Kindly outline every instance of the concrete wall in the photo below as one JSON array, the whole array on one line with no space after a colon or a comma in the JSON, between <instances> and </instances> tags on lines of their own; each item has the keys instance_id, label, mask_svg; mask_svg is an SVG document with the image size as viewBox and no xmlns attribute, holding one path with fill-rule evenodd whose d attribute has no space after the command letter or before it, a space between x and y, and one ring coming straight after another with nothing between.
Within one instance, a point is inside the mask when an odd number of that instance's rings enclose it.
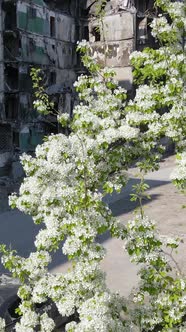
<instances>
[{"instance_id":1,"label":"concrete wall","mask_svg":"<svg viewBox=\"0 0 186 332\"><path fill-rule=\"evenodd\" d=\"M132 71L130 66L129 57L131 53L135 48L135 38L136 40L135 31L136 27L135 23L136 19L136 13L128 11L121 11L116 13L106 14L103 20L103 26L95 19L90 20L89 25L89 32L90 42L94 50L98 56L99 62L104 64L109 67L113 67L117 75L116 77L122 86L130 90L132 86Z\"/></svg>"},{"instance_id":2,"label":"concrete wall","mask_svg":"<svg viewBox=\"0 0 186 332\"><path fill-rule=\"evenodd\" d=\"M53 39L46 37L23 32L25 33L21 33L22 53L22 61L29 62L34 64L38 64L51 66L64 69L67 68L72 68L76 65L75 49L75 45L69 42L62 41L57 39Z\"/></svg>"},{"instance_id":3,"label":"concrete wall","mask_svg":"<svg viewBox=\"0 0 186 332\"><path fill-rule=\"evenodd\" d=\"M62 41L75 42L75 20L74 18L64 14L57 11L50 10L46 5L47 4L41 5L37 5L33 3L31 4L22 1L18 1L17 6L17 28L27 32L29 32L37 34L54 38ZM51 36L51 25L50 18L53 18L54 30L55 30L54 35Z\"/></svg>"},{"instance_id":4,"label":"concrete wall","mask_svg":"<svg viewBox=\"0 0 186 332\"><path fill-rule=\"evenodd\" d=\"M57 11L51 10L40 0L31 5L25 1L18 1L17 6L17 26L19 30L21 43L22 47L21 54L22 61L36 65L48 66L53 70L59 69L59 75L57 70L56 83L58 84L62 78L61 84L68 78L71 82L75 80L76 77L74 69L76 65L76 54L75 50L76 44L76 23L74 18ZM51 31L51 24L50 20L52 17L52 21L54 31ZM68 76L66 72L67 68L69 71ZM53 32L54 36L51 36L51 32Z\"/></svg>"},{"instance_id":5,"label":"concrete wall","mask_svg":"<svg viewBox=\"0 0 186 332\"><path fill-rule=\"evenodd\" d=\"M34 0L17 0L15 3L4 0L4 5L2 10L2 0L0 0L0 105L0 121L4 110L4 121L11 126L12 134L12 146L17 153L24 152L33 151L36 145L41 143L43 137L48 133L57 131L57 124L56 117L41 117L33 108L33 97L32 84L30 76L30 67L42 68L44 75L44 85L54 101L57 109L60 101L60 108L64 109L71 115L72 96L71 89L77 76L76 71L76 33L77 18L75 15L77 0L59 2L59 6L52 1ZM0 143L0 163L5 164L10 162L10 155L4 155L4 145ZM1 111L1 101L5 106ZM62 94L63 98L58 97Z\"/></svg>"},{"instance_id":6,"label":"concrete wall","mask_svg":"<svg viewBox=\"0 0 186 332\"><path fill-rule=\"evenodd\" d=\"M105 39L108 41L117 41L115 40L121 41L119 40L133 39L134 37L134 16L132 13L128 12L121 12L119 13L114 15L106 16L104 20L104 31Z\"/></svg>"},{"instance_id":7,"label":"concrete wall","mask_svg":"<svg viewBox=\"0 0 186 332\"><path fill-rule=\"evenodd\" d=\"M129 39L131 40L114 41L107 43L109 42L106 42L104 47L103 42L97 42L93 44L93 48L98 55L99 61L106 64L106 66L111 67L127 67L130 65L129 60L129 56L130 54L133 50L133 39Z\"/></svg>"}]
</instances>

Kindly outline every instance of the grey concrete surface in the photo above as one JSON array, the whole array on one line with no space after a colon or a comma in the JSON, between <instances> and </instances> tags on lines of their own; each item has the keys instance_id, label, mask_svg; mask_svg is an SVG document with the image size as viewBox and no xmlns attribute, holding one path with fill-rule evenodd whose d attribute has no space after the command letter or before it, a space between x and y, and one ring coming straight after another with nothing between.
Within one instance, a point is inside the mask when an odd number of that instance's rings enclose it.
<instances>
[{"instance_id":1,"label":"grey concrete surface","mask_svg":"<svg viewBox=\"0 0 186 332\"><path fill-rule=\"evenodd\" d=\"M161 233L166 234L179 236L184 239L186 231L185 216L185 210L181 208L185 201L185 196L179 193L171 183L169 177L174 165L174 156L165 159L161 164L160 170L149 174L146 178L147 182L150 186L149 193L151 196L151 200L145 202L146 214L156 221L159 229ZM116 239L111 239L108 233L97 239L102 243L107 250L107 254L102 263L102 268L107 274L107 279L108 285L112 290L117 291L126 296L130 293L132 288L136 286L138 281L137 271L138 269L135 265L131 263L127 254L123 248L123 242ZM34 225L30 217L23 214L16 210L14 211L8 211L0 214L0 243L5 243L18 251L17 253L27 257L30 251L34 249L34 238L39 229L39 225ZM126 187L122 190L121 194L114 194L106 199L114 214L121 222L125 223L133 217L133 211L136 206L130 200L130 195L132 185L138 181L135 177L136 169L131 169L129 173L131 179ZM49 270L55 273L66 272L70 265L66 260L66 257L61 255L61 249L55 255ZM185 258L182 251L186 249L185 243L183 243L176 258L185 272L186 268ZM0 272L5 271L1 265Z\"/></svg>"}]
</instances>

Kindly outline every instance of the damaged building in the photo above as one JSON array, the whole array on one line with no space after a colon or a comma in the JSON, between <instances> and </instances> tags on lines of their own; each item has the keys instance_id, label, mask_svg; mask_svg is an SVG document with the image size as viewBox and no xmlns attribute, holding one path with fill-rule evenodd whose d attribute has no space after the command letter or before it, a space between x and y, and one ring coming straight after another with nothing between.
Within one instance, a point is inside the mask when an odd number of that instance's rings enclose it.
<instances>
[{"instance_id":1,"label":"damaged building","mask_svg":"<svg viewBox=\"0 0 186 332\"><path fill-rule=\"evenodd\" d=\"M31 67L42 68L44 83L47 93L52 96L56 107L61 111L71 113L74 96L73 91L73 84L77 77L83 70L79 57L76 53L76 44L78 40L85 39L89 40L95 50L99 54L99 58L105 65L114 67L119 82L129 90L132 85L132 75L129 60L129 55L133 50L142 48L152 43L148 24L153 12L153 0L108 0L104 9L105 13L101 27L96 15L96 6L98 1L89 0L0 0L0 135L0 175L11 175L12 162L17 160L19 155L23 152L33 152L37 144L41 143L44 136L49 133L58 131L57 122L55 116L45 117L37 114L33 107L33 101L32 82L30 76Z\"/></svg>"},{"instance_id":2,"label":"damaged building","mask_svg":"<svg viewBox=\"0 0 186 332\"><path fill-rule=\"evenodd\" d=\"M144 47L153 46L154 42L150 32L150 28L149 24L155 14L154 9L154 0L113 0L107 1L103 9L104 13L102 20L97 20L97 2L91 0L89 3L89 39L97 55L100 62L109 67L113 67L116 73L116 77L122 86L129 90L132 88L132 71L129 60L129 57L132 51L136 50L142 50Z\"/></svg>"},{"instance_id":3,"label":"damaged building","mask_svg":"<svg viewBox=\"0 0 186 332\"><path fill-rule=\"evenodd\" d=\"M33 105L32 82L30 76L31 67L42 68L44 85L47 89L48 94L54 96L55 105L59 105L67 112L71 113L72 86L76 79L78 70L78 60L76 54L76 43L81 37L79 14L80 14L80 2L76 0L57 1L29 0L20 1L12 0L1 0L0 3L0 116L0 171L3 171L4 165L8 173L8 165L12 163L13 154L33 151L36 145L42 141L43 136L50 132L57 132L57 123L55 117L45 118L37 114L33 109Z\"/></svg>"}]
</instances>

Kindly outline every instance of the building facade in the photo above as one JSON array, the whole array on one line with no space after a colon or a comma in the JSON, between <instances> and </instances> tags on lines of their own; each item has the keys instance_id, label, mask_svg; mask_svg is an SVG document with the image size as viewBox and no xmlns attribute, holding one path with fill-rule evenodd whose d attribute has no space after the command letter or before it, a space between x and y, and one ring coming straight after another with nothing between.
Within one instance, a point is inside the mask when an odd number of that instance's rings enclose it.
<instances>
[{"instance_id":1,"label":"building facade","mask_svg":"<svg viewBox=\"0 0 186 332\"><path fill-rule=\"evenodd\" d=\"M137 48L140 49L151 42L148 27L149 14L153 7L153 1L149 0L109 0L104 8L105 12L101 28L96 16L96 7L97 1L89 0L0 0L0 175L8 175L12 166L12 161L17 159L20 153L34 151L36 145L42 142L42 138L48 133L58 131L57 122L55 116L45 117L37 114L33 107L33 95L30 71L32 67L41 68L43 72L43 80L46 91L53 99L59 111L71 113L74 96L73 91L73 84L79 74L83 72L79 57L76 53L76 44L78 40L88 39L99 56L100 61L104 62L107 66L111 66L115 69L119 82L129 90L132 85L132 75L129 60L130 53Z\"/></svg>"},{"instance_id":2,"label":"building facade","mask_svg":"<svg viewBox=\"0 0 186 332\"><path fill-rule=\"evenodd\" d=\"M55 117L49 119L39 116L33 109L33 101L32 84L30 76L31 67L42 68L43 74L43 81L48 93L56 97L53 100L68 112L71 112L71 98L73 82L77 79L78 66L76 52L76 43L79 38L78 34L80 29L80 6L78 0L66 1L47 1L39 0L27 1L1 0L0 3L0 169L4 166L11 162L13 150L24 152L33 151L36 145L41 142L43 137L47 132L56 131L56 121Z\"/></svg>"},{"instance_id":3,"label":"building facade","mask_svg":"<svg viewBox=\"0 0 186 332\"><path fill-rule=\"evenodd\" d=\"M120 84L128 90L132 89L132 70L129 59L130 53L137 49L141 50L145 47L153 45L154 41L152 37L151 37L149 24L155 14L153 6L154 4L154 0L145 0L147 1L139 0L111 0L106 3L104 10L104 15L102 20L97 20L96 13L97 3L93 3L89 12L89 35L90 41L98 55L99 61L104 63L106 66L114 68L116 73L116 77Z\"/></svg>"}]
</instances>

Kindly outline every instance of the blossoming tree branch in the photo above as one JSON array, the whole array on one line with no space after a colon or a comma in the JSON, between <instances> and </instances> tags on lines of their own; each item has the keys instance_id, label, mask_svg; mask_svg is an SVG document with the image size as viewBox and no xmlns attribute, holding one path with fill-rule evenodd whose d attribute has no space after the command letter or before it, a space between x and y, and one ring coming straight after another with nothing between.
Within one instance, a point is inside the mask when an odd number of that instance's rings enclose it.
<instances>
[{"instance_id":1,"label":"blossoming tree branch","mask_svg":"<svg viewBox=\"0 0 186 332\"><path fill-rule=\"evenodd\" d=\"M2 263L21 283L18 294L22 302L19 307L20 319L15 328L17 332L50 332L55 330L55 323L46 311L40 315L36 309L36 304L41 304L50 299L55 303L60 315L75 317L65 327L66 331L73 332L186 331L184 320L186 313L186 279L171 255L166 255L166 249L174 250L179 246L179 240L161 237L153 221L146 215L142 205L142 199L147 188L143 180L143 174L150 170L157 169L162 150L161 137L166 135L176 142L179 153L178 166L172 177L181 189L185 190L186 178L186 125L185 92L184 81L186 72L185 63L184 39L186 23L185 18L186 9L183 1L156 0L155 5L160 14L151 23L153 37L157 39L159 47L155 49L146 49L141 52L134 52L131 57L137 89L134 100L127 101L127 92L116 83L114 70L100 67L89 44L84 41L78 44L78 49L82 54L82 61L90 74L80 76L75 84L80 101L73 111L73 119L69 119L66 114L58 115L58 122L70 129L70 135L58 134L47 137L44 143L36 148L35 158L25 154L20 158L26 174L18 196L13 194L10 198L10 205L32 216L34 223L43 225L35 240L35 251L27 258L18 256L14 250L9 250L1 244ZM109 230L113 235L124 240L124 246L133 261L139 265L141 282L134 296L132 305L119 295L111 292L106 285L105 276L99 266L106 253L104 247L96 241L97 235ZM118 193L127 181L126 171L135 162L141 173L141 182L132 198L139 201L139 211L127 225L120 224L103 201L104 196L116 190ZM71 269L65 274L55 275L48 273L48 265L51 261L51 253L60 247L71 262ZM42 88L38 88L35 107L46 114L52 106ZM39 85L37 73L32 73L36 89ZM5 322L1 319L0 331L5 331Z\"/></svg>"}]
</instances>

